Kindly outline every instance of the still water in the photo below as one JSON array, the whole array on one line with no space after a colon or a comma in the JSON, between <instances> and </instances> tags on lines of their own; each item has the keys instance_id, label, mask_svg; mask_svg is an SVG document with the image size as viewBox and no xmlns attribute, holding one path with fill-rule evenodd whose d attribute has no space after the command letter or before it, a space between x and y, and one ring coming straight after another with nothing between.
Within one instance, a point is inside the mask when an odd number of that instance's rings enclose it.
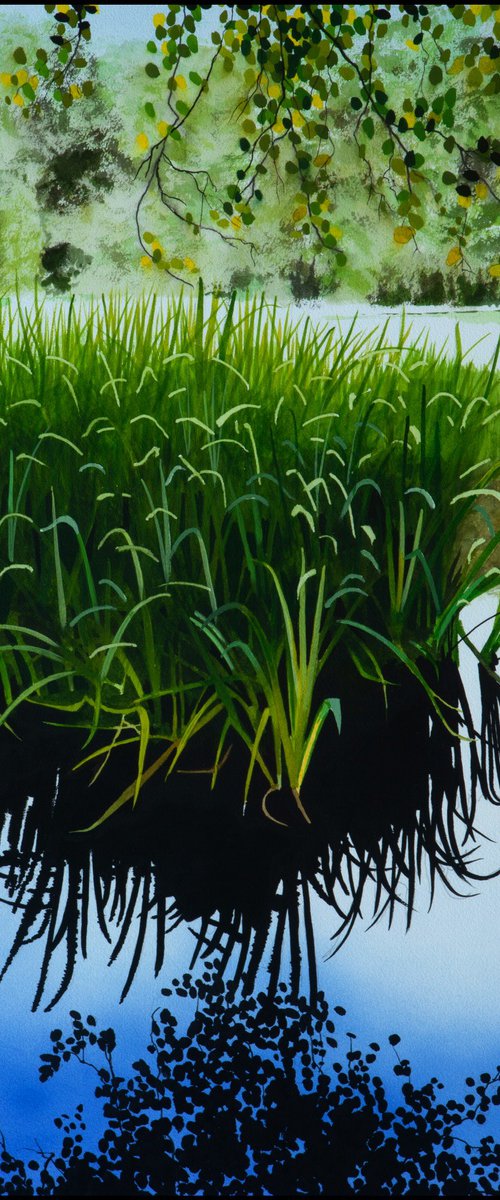
<instances>
[{"instance_id":1,"label":"still water","mask_svg":"<svg viewBox=\"0 0 500 1200\"><path fill-rule=\"evenodd\" d=\"M500 311L491 307L454 309L442 306L432 309L428 306L405 306L390 308L366 304L338 304L326 299L291 304L266 301L269 313L274 313L276 320L294 326L303 326L306 321L320 329L333 329L339 337L369 335L372 342L385 328L385 341L388 346L399 344L403 335L406 345L434 347L447 358L455 356L458 349L464 363L481 367L491 362L500 336ZM70 305L68 299L42 296L42 313L49 321ZM99 299L76 298L76 308L84 310L90 305L94 311L99 308ZM157 314L166 314L172 299L155 296ZM5 297L0 303L0 310L7 309L15 318L18 302ZM21 309L33 310L33 295L25 292L21 297ZM204 314L208 317L212 302L211 293L204 296ZM187 306L193 302L193 296L185 295L184 302Z\"/></svg>"},{"instance_id":2,"label":"still water","mask_svg":"<svg viewBox=\"0 0 500 1200\"><path fill-rule=\"evenodd\" d=\"M397 911L391 930L384 917L370 929L370 894L365 893L363 911L345 945L331 958L332 912L319 900L314 901L313 916L317 943L319 982L332 1005L341 1004L348 1012L346 1028L357 1032L360 1045L375 1039L386 1046L379 1068L390 1097L398 1096L399 1083L391 1073L395 1060L386 1040L393 1031L401 1034L403 1055L412 1061L414 1084L425 1083L434 1073L446 1083L447 1092L461 1098L465 1076L493 1069L500 1060L498 997L500 990L500 877L474 887L458 886L464 898L454 897L438 879L433 905L429 910L429 881L425 871L417 892L412 926L406 932L404 907ZM69 1009L95 1014L100 1027L113 1025L118 1037L117 1068L126 1075L133 1060L145 1053L151 1013L160 1001L160 988L187 969L194 944L193 934L185 923L168 936L165 967L158 979L154 979L154 929L149 929L135 981L122 1006L117 1003L129 967L125 954L108 968L109 947L100 933L91 907L89 918L89 953L85 963L79 956L72 983L52 1013L30 1011L44 949L39 940L21 950L0 986L0 1128L10 1150L26 1159L41 1147L48 1151L58 1140L51 1119L63 1111L71 1113L80 1100L86 1105L89 1142L99 1135L100 1123L93 1098L93 1072L69 1063L52 1081L40 1087L37 1072L39 1054L49 1049L49 1032L56 1026L69 1033ZM500 810L480 800L475 824L478 830L474 869L485 874L500 867ZM491 595L470 605L463 621L478 646L484 642L499 599ZM461 655L461 669L477 729L480 718L480 701L473 655L468 650ZM4 961L17 928L18 920L1 897L0 956ZM63 963L52 963L55 991ZM495 1122L482 1129L500 1136L500 1118ZM266 987L265 964L259 971L259 987ZM178 1016L183 1026L190 1015L184 1010ZM287 978L285 954L281 976Z\"/></svg>"}]
</instances>

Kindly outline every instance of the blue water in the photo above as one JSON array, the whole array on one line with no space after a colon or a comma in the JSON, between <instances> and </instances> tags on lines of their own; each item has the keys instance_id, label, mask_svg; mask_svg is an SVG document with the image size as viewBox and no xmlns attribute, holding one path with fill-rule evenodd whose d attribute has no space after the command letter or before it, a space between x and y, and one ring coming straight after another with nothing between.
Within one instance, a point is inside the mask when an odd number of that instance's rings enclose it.
<instances>
[{"instance_id":1,"label":"blue water","mask_svg":"<svg viewBox=\"0 0 500 1200\"><path fill-rule=\"evenodd\" d=\"M357 1032L359 1045L376 1039L384 1049L378 1068L392 1100L400 1094L400 1084L391 1071L396 1059L386 1040L393 1031L401 1035L400 1053L413 1063L413 1081L417 1086L436 1074L446 1085L446 1092L460 1098L465 1093L464 1077L493 1070L500 1061L498 998L500 991L500 879L489 880L460 900L449 894L438 880L433 908L428 912L429 888L425 877L418 892L411 929L405 933L405 910L400 909L390 930L384 919L371 929L369 895L362 919L338 954L330 959L333 916L319 901L312 908L319 956L319 979L332 1005L344 1005L348 1014L340 1028ZM54 1079L41 1087L38 1083L38 1053L50 1050L49 1035L54 1026L70 1033L69 1008L94 1014L101 1027L114 1026L118 1037L117 1070L127 1076L134 1058L145 1054L151 1012L161 1001L160 988L187 969L194 938L186 928L175 931L167 942L166 967L160 980L153 980L154 930L150 932L139 970L129 995L121 1007L116 1003L128 971L127 948L111 969L106 965L110 949L94 927L87 962L79 962L69 990L52 1013L30 1011L43 949L40 942L22 950L0 987L0 1127L10 1151L28 1159L39 1146L48 1151L59 1144L51 1119L63 1111L70 1113L81 1100L86 1106L89 1141L98 1137L101 1125L92 1099L95 1073L76 1064L66 1065ZM478 842L476 869L485 871L500 866L500 811L482 801L476 822L484 836ZM5 905L1 905L0 954L4 958L16 928L16 920ZM492 1132L500 1139L500 1113L497 1107L483 1132ZM464 655L463 671L470 672L469 699L477 706L470 663ZM472 611L469 628L488 611L484 608ZM347 1037L341 1037L338 1058L349 1048ZM53 963L54 991L62 964ZM191 1010L178 1011L183 1027ZM258 984L265 987L265 969Z\"/></svg>"}]
</instances>

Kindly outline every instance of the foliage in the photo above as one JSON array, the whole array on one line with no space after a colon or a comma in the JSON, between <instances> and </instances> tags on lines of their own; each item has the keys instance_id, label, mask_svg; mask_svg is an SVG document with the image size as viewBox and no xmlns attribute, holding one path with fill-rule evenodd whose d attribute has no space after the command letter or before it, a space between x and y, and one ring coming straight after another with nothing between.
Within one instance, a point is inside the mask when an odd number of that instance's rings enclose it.
<instances>
[{"instance_id":1,"label":"foliage","mask_svg":"<svg viewBox=\"0 0 500 1200\"><path fill-rule=\"evenodd\" d=\"M497 172L500 165L500 142L489 132L499 84L499 9L489 5L353 5L251 5L220 8L220 28L212 32L210 54L199 43L199 26L207 5L171 5L153 18L154 35L147 43L145 73L152 92L144 105L144 123L135 140L142 188L135 214L144 261L179 279L197 267L189 255L172 256L142 214L146 200L155 194L164 210L195 235L209 231L232 244L251 245L247 236L270 181L294 183L288 235L327 254L341 268L347 261L336 213L338 125L345 124L357 148L361 177L380 214L390 218L395 246L417 247L425 222L439 220L447 244L446 265L468 268L467 246L476 229L493 228L498 214ZM32 65L22 45L14 51L14 71L3 75L7 103L17 105L27 118L49 95L66 109L92 94L92 80L79 80L89 64L82 48L89 40L99 6L45 5L55 22L52 54L39 47ZM232 179L218 190L206 165L189 154L189 130L211 87L224 91L224 79L233 73L241 77L236 107L230 115L239 132ZM385 51L405 58L405 79L386 65ZM178 194L179 181L189 184L189 200ZM484 264L495 279L500 269L496 261Z\"/></svg>"},{"instance_id":2,"label":"foliage","mask_svg":"<svg viewBox=\"0 0 500 1200\"><path fill-rule=\"evenodd\" d=\"M54 100L68 109L75 101L92 95L94 87L92 77L84 78L80 73L87 71L86 44L91 40L91 27L88 18L98 12L98 5L44 5L45 11L55 16L57 30L49 36L52 44L50 55L43 47L37 49L32 71L28 67L28 59L25 49L20 46L14 51L14 70L2 76L2 83L6 90L5 101L8 105L15 104L28 117L31 104L39 105L48 88L52 88Z\"/></svg>"},{"instance_id":3,"label":"foliage","mask_svg":"<svg viewBox=\"0 0 500 1200\"><path fill-rule=\"evenodd\" d=\"M302 259L298 259L291 265L290 272L290 280L292 295L296 301L317 299L320 294L320 283L315 273L315 262L306 263Z\"/></svg>"},{"instance_id":4,"label":"foliage","mask_svg":"<svg viewBox=\"0 0 500 1200\"><path fill-rule=\"evenodd\" d=\"M56 1118L55 1125L64 1134L60 1151L39 1153L26 1166L4 1150L0 1158L5 1195L145 1195L413 1195L491 1195L499 1181L500 1147L489 1134L477 1139L474 1126L483 1126L492 1107L500 1102L500 1069L466 1080L467 1092L462 1101L440 1097L443 1085L434 1077L423 1086L414 1086L409 1061L398 1053L399 1035L388 1037L396 1059L394 1074L402 1080L400 1104L392 1108L376 1066L381 1046L372 1041L367 1051L360 1050L355 1033L339 1031L346 1011L338 1005L331 1012L322 992L313 1008L287 994L286 984L272 1003L264 995L238 1002L208 968L197 982L188 974L173 982L176 1005L197 1002L185 1035L179 1032L177 1016L166 1006L153 1013L147 1054L134 1063L131 1077L119 1074L115 1062L116 1037L112 1028L99 1031L95 1018L71 1011L71 1034L66 1038L60 1028L52 1031L50 1051L41 1055L40 1080L47 1081L72 1057L97 1072L96 1098L101 1101L107 1124L96 1153L84 1148L83 1106L78 1105L74 1117Z\"/></svg>"},{"instance_id":5,"label":"foliage","mask_svg":"<svg viewBox=\"0 0 500 1200\"><path fill-rule=\"evenodd\" d=\"M475 307L495 304L496 282L486 270L480 270L473 275L462 270L450 271L433 268L402 274L394 269L382 268L375 286L369 297L371 303L398 307L402 304L409 304L458 308L462 306Z\"/></svg>"},{"instance_id":6,"label":"foliage","mask_svg":"<svg viewBox=\"0 0 500 1200\"><path fill-rule=\"evenodd\" d=\"M42 287L53 289L57 293L69 292L75 280L82 269L91 262L90 257L69 243L60 243L44 249L41 256L41 263L43 270L47 273L41 281Z\"/></svg>"}]
</instances>

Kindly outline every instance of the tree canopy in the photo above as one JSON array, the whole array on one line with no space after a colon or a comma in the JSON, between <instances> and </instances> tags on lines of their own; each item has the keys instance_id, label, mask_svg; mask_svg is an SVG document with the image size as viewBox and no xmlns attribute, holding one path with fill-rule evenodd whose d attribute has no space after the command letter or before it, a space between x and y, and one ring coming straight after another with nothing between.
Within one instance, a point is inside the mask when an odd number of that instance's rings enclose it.
<instances>
[{"instance_id":1,"label":"tree canopy","mask_svg":"<svg viewBox=\"0 0 500 1200\"><path fill-rule=\"evenodd\" d=\"M358 150L360 178L378 213L390 219L395 244L418 249L419 232L429 223L442 223L447 266L467 267L467 249L471 231L488 231L499 222L500 140L490 133L500 81L500 8L488 5L307 5L250 5L240 6L171 4L153 17L152 37L146 43L145 71L151 96L144 104L135 149L138 159L135 199L135 217L144 268L152 266L183 279L197 269L194 256L169 257L157 204L196 238L209 233L230 243L252 245L252 227L266 188L286 190L288 236L329 255L339 269L346 263L341 230L336 222L336 148L340 137L350 137ZM68 108L93 95L91 36L99 17L99 5L44 5L55 22L46 47L38 47L33 62L23 46L15 48L10 71L0 75L6 103L16 107L24 118L42 114L48 103ZM222 110L229 100L224 78L235 73L239 98L227 113L236 134L233 176L219 187L190 142L190 129L209 89L219 88ZM220 9L209 47L201 43L200 26L206 9ZM485 265L492 277L500 277L500 264L485 250Z\"/></svg>"}]
</instances>

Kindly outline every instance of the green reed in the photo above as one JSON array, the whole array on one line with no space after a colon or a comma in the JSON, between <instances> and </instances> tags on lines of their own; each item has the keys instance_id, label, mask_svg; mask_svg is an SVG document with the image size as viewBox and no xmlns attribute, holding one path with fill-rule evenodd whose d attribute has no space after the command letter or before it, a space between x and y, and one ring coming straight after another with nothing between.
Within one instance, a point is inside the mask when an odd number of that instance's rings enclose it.
<instances>
[{"instance_id":1,"label":"green reed","mask_svg":"<svg viewBox=\"0 0 500 1200\"><path fill-rule=\"evenodd\" d=\"M87 751L99 770L120 745L137 743L137 775L103 816L138 797L143 782L163 766L167 774L196 755L197 737L209 724L213 729L213 784L230 735L238 739L247 764L244 804L255 770L261 772L263 793L289 785L302 815L301 787L328 713L341 725L339 703L321 685L324 667L342 646L360 674L385 687L394 664L401 663L419 679L444 722L448 711L422 662L437 670L443 656L456 653L461 611L469 601L498 585L499 417L497 358L481 369L465 362L458 337L456 356L448 359L424 343L411 344L402 321L400 338L389 345L385 328L367 336L352 325L346 334L297 321L261 299L237 306L200 293L196 302L173 301L162 308L153 296L137 302L115 296L89 305L48 307L36 297L29 309L17 304L3 308L0 335L0 664L1 721L15 728L15 712L25 700L61 712L61 720L82 726L89 747L97 730L110 730L105 748ZM490 668L500 639L497 619L485 652Z\"/></svg>"}]
</instances>

